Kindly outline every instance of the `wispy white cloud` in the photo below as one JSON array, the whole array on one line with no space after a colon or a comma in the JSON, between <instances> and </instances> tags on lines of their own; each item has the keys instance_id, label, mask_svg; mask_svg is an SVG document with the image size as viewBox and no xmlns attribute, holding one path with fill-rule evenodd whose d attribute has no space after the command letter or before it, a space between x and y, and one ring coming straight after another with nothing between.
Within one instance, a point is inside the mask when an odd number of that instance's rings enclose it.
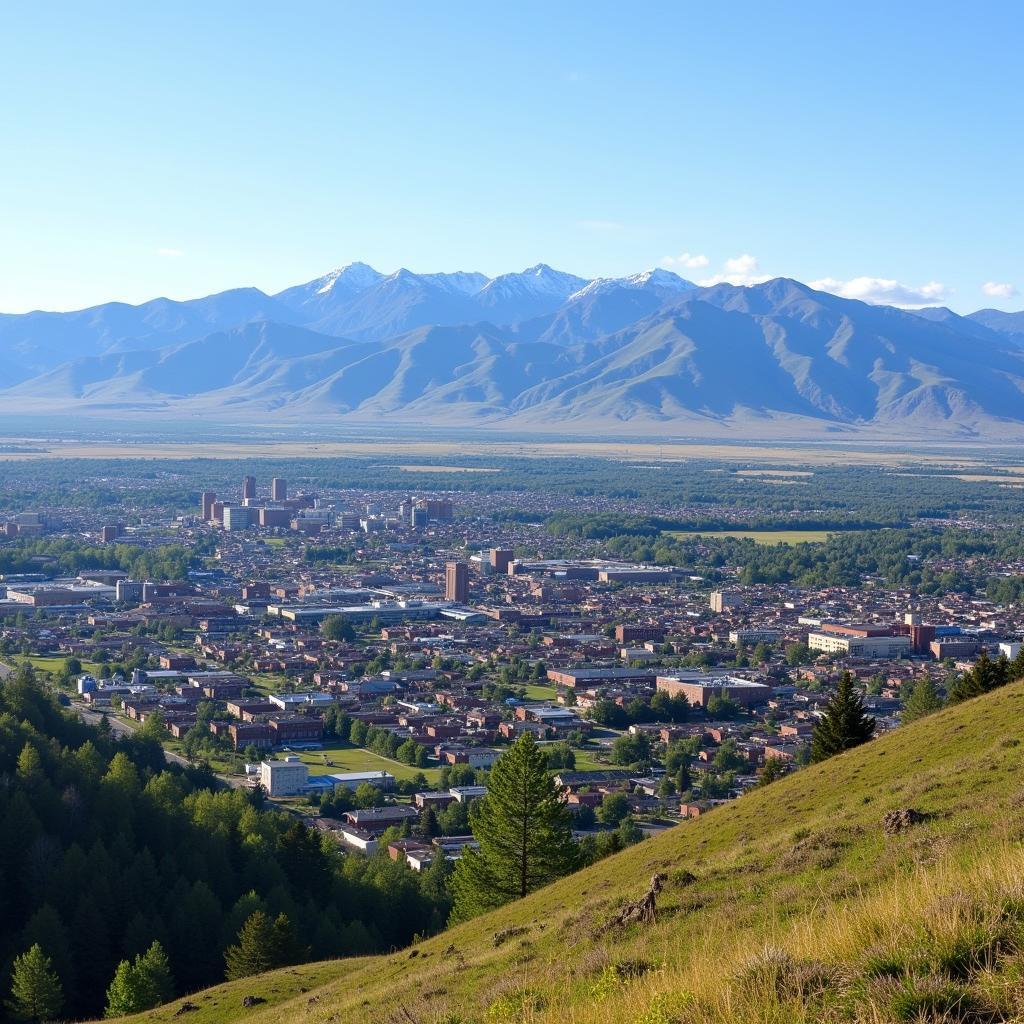
<instances>
[{"instance_id":1,"label":"wispy white cloud","mask_svg":"<svg viewBox=\"0 0 1024 1024\"><path fill-rule=\"evenodd\" d=\"M747 286L764 282L771 279L772 275L762 273L760 268L758 259L750 254L746 253L739 256L725 260L720 272L710 277L703 279L698 282L701 286L709 287L722 283L726 283L737 286Z\"/></svg>"},{"instance_id":2,"label":"wispy white cloud","mask_svg":"<svg viewBox=\"0 0 1024 1024\"><path fill-rule=\"evenodd\" d=\"M687 253L683 253L678 256L665 256L661 261L660 265L666 268L692 270L706 268L710 262L707 256L700 254Z\"/></svg>"},{"instance_id":3,"label":"wispy white cloud","mask_svg":"<svg viewBox=\"0 0 1024 1024\"><path fill-rule=\"evenodd\" d=\"M1006 299L1014 297L1018 295L1018 289L1013 285L1009 283L1003 283L990 281L983 284L982 289L985 295L994 298Z\"/></svg>"},{"instance_id":4,"label":"wispy white cloud","mask_svg":"<svg viewBox=\"0 0 1024 1024\"><path fill-rule=\"evenodd\" d=\"M180 257L184 255L183 250L172 247L161 247L156 250L158 255L168 257Z\"/></svg>"},{"instance_id":5,"label":"wispy white cloud","mask_svg":"<svg viewBox=\"0 0 1024 1024\"><path fill-rule=\"evenodd\" d=\"M826 278L809 282L810 287L848 298L876 304L885 304L899 307L916 308L943 302L950 298L953 290L940 282L932 281L918 287L908 286L894 279L861 276L844 281L832 278Z\"/></svg>"}]
</instances>

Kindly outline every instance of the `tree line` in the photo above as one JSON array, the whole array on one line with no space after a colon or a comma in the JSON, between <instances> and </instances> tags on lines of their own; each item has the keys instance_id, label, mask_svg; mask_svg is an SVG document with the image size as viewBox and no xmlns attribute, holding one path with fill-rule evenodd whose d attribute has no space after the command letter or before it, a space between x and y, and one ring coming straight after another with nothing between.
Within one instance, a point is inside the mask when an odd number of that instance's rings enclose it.
<instances>
[{"instance_id":1,"label":"tree line","mask_svg":"<svg viewBox=\"0 0 1024 1024\"><path fill-rule=\"evenodd\" d=\"M0 985L9 992L19 957L25 971L38 977L44 959L60 985L62 1016L83 1018L101 1015L118 971L122 986L139 974L138 961L158 942L166 957L175 993L201 988L224 977L225 952L254 913L286 917L313 958L370 953L407 943L416 933L427 933L443 924L446 906L413 872L387 858L348 856L293 817L262 807L257 793L216 788L210 774L167 764L158 740L142 733L116 740L63 711L25 666L0 686L0 835Z\"/></svg>"}]
</instances>

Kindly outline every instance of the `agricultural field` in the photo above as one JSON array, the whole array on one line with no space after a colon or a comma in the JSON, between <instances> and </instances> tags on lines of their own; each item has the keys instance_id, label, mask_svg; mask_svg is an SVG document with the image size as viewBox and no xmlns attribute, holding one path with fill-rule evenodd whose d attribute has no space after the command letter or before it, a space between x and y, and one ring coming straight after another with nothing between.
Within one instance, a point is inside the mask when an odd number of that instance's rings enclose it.
<instances>
[{"instance_id":1,"label":"agricultural field","mask_svg":"<svg viewBox=\"0 0 1024 1024\"><path fill-rule=\"evenodd\" d=\"M801 543L820 543L826 541L833 535L834 531L822 530L754 530L746 531L738 530L726 531L665 531L668 536L683 539L696 536L712 538L721 538L752 539L757 545L770 546L782 544L794 545Z\"/></svg>"}]
</instances>

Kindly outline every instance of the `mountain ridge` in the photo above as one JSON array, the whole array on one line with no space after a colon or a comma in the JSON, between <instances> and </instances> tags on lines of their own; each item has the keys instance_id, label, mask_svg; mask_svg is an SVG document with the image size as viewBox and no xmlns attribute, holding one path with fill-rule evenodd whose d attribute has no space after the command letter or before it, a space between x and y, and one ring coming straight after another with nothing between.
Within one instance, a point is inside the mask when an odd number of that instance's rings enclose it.
<instances>
[{"instance_id":1,"label":"mountain ridge","mask_svg":"<svg viewBox=\"0 0 1024 1024\"><path fill-rule=\"evenodd\" d=\"M838 297L785 277L746 287L721 283L704 289L665 270L591 282L539 264L515 275L381 273L357 262L274 295L243 288L181 303L160 299L137 306L110 304L68 314L35 313L0 317L0 398L11 412L124 413L257 420L270 411L284 423L312 415L359 421L433 422L450 426L543 428L661 433L671 430L721 436L760 430L778 437L902 429L919 436L1024 438L1024 339L1012 314L962 317L945 308L910 311Z\"/></svg>"}]
</instances>

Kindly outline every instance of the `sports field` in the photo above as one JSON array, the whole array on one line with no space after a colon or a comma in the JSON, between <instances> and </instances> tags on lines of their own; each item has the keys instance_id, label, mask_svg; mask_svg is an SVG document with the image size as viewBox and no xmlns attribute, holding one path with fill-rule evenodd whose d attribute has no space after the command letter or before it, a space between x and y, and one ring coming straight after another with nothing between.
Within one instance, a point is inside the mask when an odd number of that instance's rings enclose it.
<instances>
[{"instance_id":1,"label":"sports field","mask_svg":"<svg viewBox=\"0 0 1024 1024\"><path fill-rule=\"evenodd\" d=\"M299 756L301 760L309 766L310 776L352 772L386 771L398 779L413 779L421 770L431 785L439 784L440 768L419 769L380 756L364 748L342 745L336 745L319 750L305 751L285 751L290 756Z\"/></svg>"}]
</instances>

